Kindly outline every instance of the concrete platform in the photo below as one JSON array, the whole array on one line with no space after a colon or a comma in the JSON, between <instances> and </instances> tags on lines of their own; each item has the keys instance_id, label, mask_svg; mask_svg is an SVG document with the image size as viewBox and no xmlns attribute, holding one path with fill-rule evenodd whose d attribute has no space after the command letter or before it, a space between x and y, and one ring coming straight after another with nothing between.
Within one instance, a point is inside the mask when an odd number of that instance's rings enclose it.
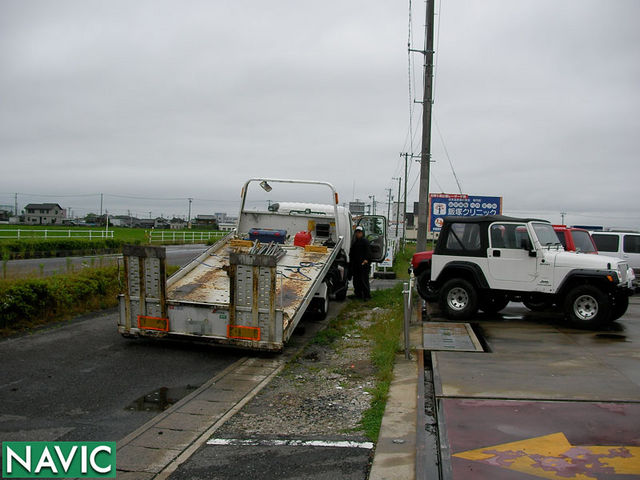
<instances>
[{"instance_id":1,"label":"concrete platform","mask_svg":"<svg viewBox=\"0 0 640 480\"><path fill-rule=\"evenodd\" d=\"M444 478L463 479L623 479L640 478L640 299L633 298L628 314L606 331L573 330L566 327L557 315L529 313L523 306L512 304L500 315L491 317L482 315L477 317L476 329L484 334L484 342L490 351L483 353L451 352L431 352L439 417Z\"/></svg>"}]
</instances>

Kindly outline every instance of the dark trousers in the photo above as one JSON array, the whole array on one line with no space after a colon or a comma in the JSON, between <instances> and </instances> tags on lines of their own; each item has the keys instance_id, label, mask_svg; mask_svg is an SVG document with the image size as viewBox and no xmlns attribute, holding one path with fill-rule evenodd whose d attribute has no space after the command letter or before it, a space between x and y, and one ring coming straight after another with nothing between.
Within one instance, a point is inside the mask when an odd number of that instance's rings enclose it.
<instances>
[{"instance_id":1,"label":"dark trousers","mask_svg":"<svg viewBox=\"0 0 640 480\"><path fill-rule=\"evenodd\" d=\"M353 277L354 293L356 297L360 298L367 299L371 298L369 280L370 265L363 266L361 265L355 267L353 273Z\"/></svg>"}]
</instances>

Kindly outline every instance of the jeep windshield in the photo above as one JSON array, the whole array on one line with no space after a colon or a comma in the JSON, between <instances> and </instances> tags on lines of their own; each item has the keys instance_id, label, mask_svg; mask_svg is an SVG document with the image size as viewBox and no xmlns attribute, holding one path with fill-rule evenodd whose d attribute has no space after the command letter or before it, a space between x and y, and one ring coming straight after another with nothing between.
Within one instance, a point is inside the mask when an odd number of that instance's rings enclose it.
<instances>
[{"instance_id":1,"label":"jeep windshield","mask_svg":"<svg viewBox=\"0 0 640 480\"><path fill-rule=\"evenodd\" d=\"M539 223L533 222L532 225L535 233L541 245L549 247L554 246L560 247L562 246L558 239L558 237L552 225L548 223Z\"/></svg>"}]
</instances>

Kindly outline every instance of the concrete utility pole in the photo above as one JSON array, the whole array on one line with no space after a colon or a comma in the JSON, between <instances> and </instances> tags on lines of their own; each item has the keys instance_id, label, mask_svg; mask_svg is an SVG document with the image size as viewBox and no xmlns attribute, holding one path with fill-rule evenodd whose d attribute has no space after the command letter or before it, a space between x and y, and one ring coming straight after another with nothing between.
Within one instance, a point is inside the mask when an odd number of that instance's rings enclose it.
<instances>
[{"instance_id":1,"label":"concrete utility pole","mask_svg":"<svg viewBox=\"0 0 640 480\"><path fill-rule=\"evenodd\" d=\"M391 221L390 220L390 213L392 198L391 192L392 190L393 189L389 188L387 190L386 188L388 200L387 205L388 203L387 218L387 222Z\"/></svg>"},{"instance_id":2,"label":"concrete utility pole","mask_svg":"<svg viewBox=\"0 0 640 480\"><path fill-rule=\"evenodd\" d=\"M402 153L399 155L404 156L404 184L403 207L403 229L402 242L403 248L406 241L406 225L407 203L407 180L408 172L407 174L408 165L408 161L410 154L408 153Z\"/></svg>"},{"instance_id":3,"label":"concrete utility pole","mask_svg":"<svg viewBox=\"0 0 640 480\"><path fill-rule=\"evenodd\" d=\"M372 215L376 215L376 204L375 195L369 195L369 198L372 199Z\"/></svg>"},{"instance_id":4,"label":"concrete utility pole","mask_svg":"<svg viewBox=\"0 0 640 480\"><path fill-rule=\"evenodd\" d=\"M190 229L191 227L191 209L193 198L188 198L189 206L188 213L187 228Z\"/></svg>"},{"instance_id":5,"label":"concrete utility pole","mask_svg":"<svg viewBox=\"0 0 640 480\"><path fill-rule=\"evenodd\" d=\"M401 184L402 178L400 177L392 177L393 180L397 180L398 182L398 193L397 202L396 223L396 230L395 235L397 239L398 236L399 219L400 211L400 200Z\"/></svg>"},{"instance_id":6,"label":"concrete utility pole","mask_svg":"<svg viewBox=\"0 0 640 480\"><path fill-rule=\"evenodd\" d=\"M15 193L14 197L15 205L15 209L14 213L16 217L17 216L19 215L18 210L18 193Z\"/></svg>"},{"instance_id":7,"label":"concrete utility pole","mask_svg":"<svg viewBox=\"0 0 640 480\"><path fill-rule=\"evenodd\" d=\"M100 193L100 217L102 217L103 211L103 193Z\"/></svg>"},{"instance_id":8,"label":"concrete utility pole","mask_svg":"<svg viewBox=\"0 0 640 480\"><path fill-rule=\"evenodd\" d=\"M560 212L561 216L561 224L564 225L565 223L565 218L566 212Z\"/></svg>"},{"instance_id":9,"label":"concrete utility pole","mask_svg":"<svg viewBox=\"0 0 640 480\"><path fill-rule=\"evenodd\" d=\"M428 230L429 187L431 152L431 123L433 100L433 66L434 44L434 6L435 0L427 0L426 19L425 50L421 51L424 56L424 85L422 125L422 141L420 175L417 242L416 252L426 251L427 234Z\"/></svg>"}]
</instances>

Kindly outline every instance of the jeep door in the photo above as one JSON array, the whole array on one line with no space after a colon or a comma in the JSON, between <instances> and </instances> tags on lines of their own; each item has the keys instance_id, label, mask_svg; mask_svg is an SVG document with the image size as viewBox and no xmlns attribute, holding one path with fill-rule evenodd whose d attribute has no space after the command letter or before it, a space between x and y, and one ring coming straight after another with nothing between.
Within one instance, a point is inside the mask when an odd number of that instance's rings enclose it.
<instances>
[{"instance_id":1,"label":"jeep door","mask_svg":"<svg viewBox=\"0 0 640 480\"><path fill-rule=\"evenodd\" d=\"M525 223L500 222L491 224L489 228L489 246L487 254L488 259L489 273L493 281L490 281L492 288L497 288L509 290L520 290L527 289L536 282L537 260L529 254L532 243Z\"/></svg>"}]
</instances>

